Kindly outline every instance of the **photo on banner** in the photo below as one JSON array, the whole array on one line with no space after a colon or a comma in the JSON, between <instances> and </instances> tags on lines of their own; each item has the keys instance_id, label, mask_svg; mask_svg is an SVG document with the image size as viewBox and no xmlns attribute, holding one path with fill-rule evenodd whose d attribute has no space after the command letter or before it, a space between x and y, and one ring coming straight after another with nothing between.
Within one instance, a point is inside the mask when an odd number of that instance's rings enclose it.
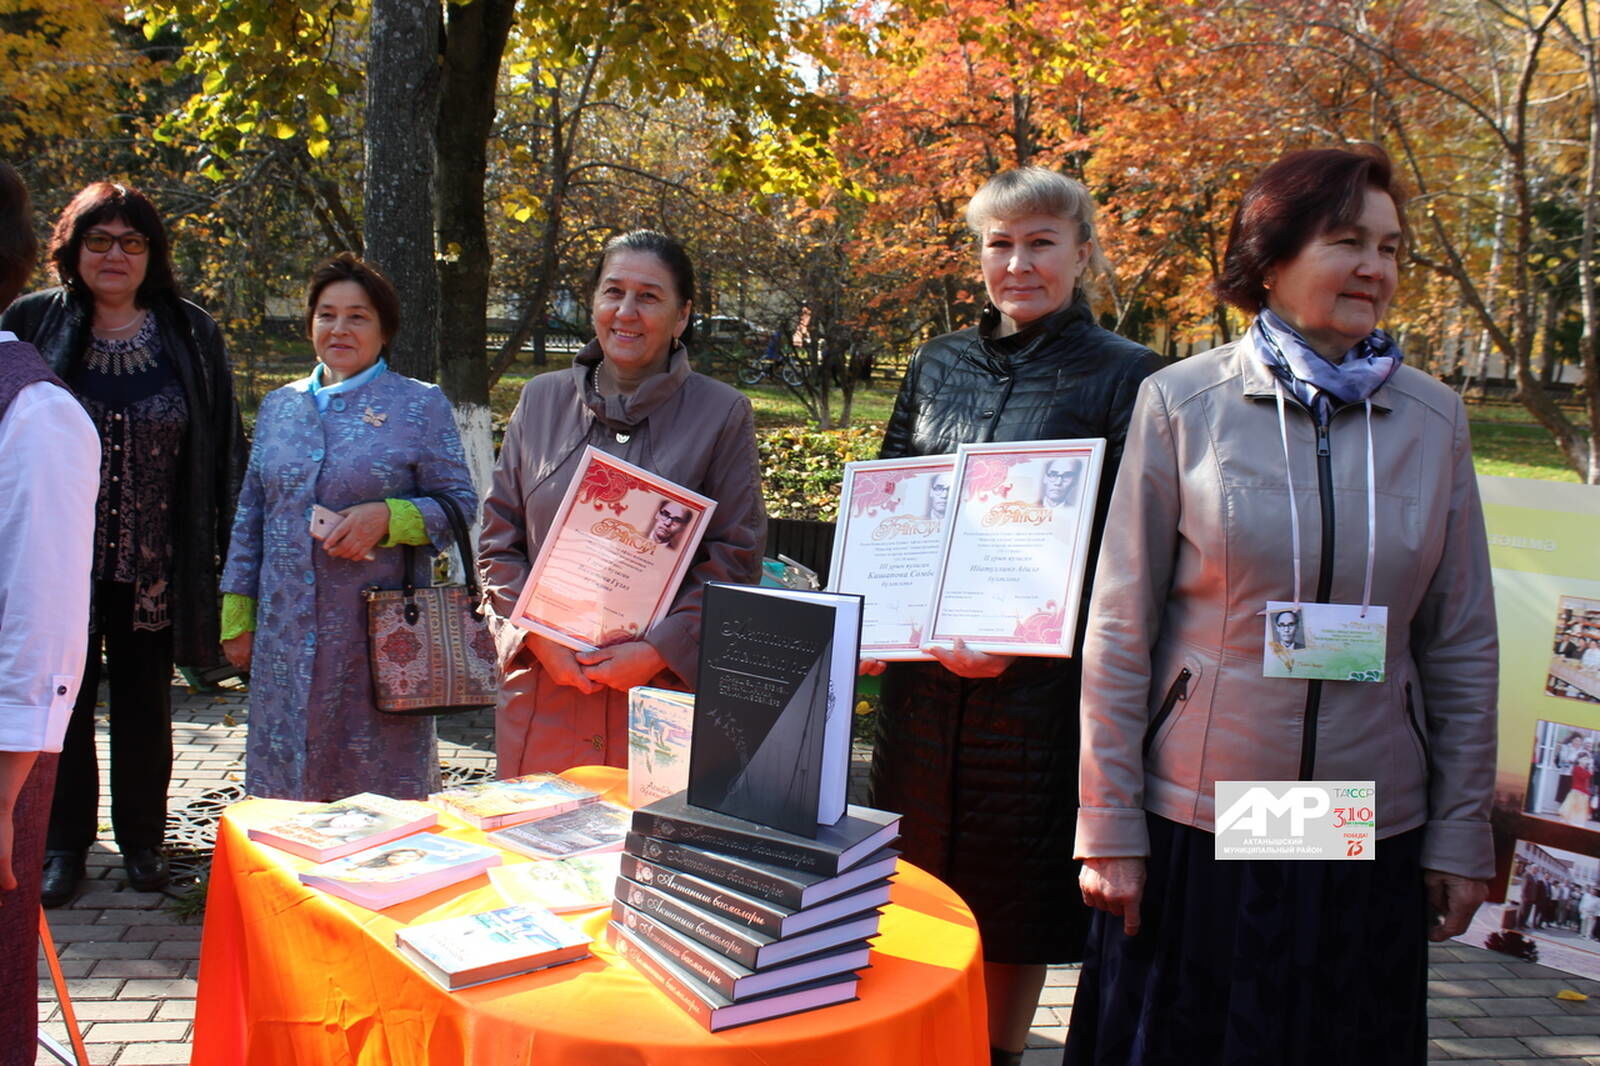
<instances>
[{"instance_id":1,"label":"photo on banner","mask_svg":"<svg viewBox=\"0 0 1600 1066\"><path fill-rule=\"evenodd\" d=\"M1493 812L1497 867L1490 896L1460 940L1591 978L1600 978L1600 829L1600 552L1600 487L1512 478L1480 477L1495 589L1500 647L1499 738Z\"/></svg>"}]
</instances>

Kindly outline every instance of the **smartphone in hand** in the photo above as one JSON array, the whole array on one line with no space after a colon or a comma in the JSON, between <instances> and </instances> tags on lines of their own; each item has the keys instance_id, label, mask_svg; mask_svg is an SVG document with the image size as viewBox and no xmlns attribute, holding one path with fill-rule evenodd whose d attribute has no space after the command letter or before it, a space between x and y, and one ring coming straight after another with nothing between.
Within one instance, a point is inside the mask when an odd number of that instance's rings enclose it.
<instances>
[{"instance_id":1,"label":"smartphone in hand","mask_svg":"<svg viewBox=\"0 0 1600 1066\"><path fill-rule=\"evenodd\" d=\"M310 532L314 539L323 540L339 525L343 518L341 514L320 504L313 504L311 509Z\"/></svg>"},{"instance_id":2,"label":"smartphone in hand","mask_svg":"<svg viewBox=\"0 0 1600 1066\"><path fill-rule=\"evenodd\" d=\"M313 504L311 509L310 532L313 537L318 540L324 540L343 520L344 516L340 513L319 504ZM366 561L371 561L376 557L369 551L364 557Z\"/></svg>"}]
</instances>

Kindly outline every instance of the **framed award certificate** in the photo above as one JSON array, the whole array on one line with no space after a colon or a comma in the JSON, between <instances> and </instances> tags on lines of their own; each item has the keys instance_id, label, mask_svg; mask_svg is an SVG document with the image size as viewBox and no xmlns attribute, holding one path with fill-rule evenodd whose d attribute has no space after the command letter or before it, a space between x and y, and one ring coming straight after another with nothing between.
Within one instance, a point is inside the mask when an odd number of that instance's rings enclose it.
<instances>
[{"instance_id":1,"label":"framed award certificate","mask_svg":"<svg viewBox=\"0 0 1600 1066\"><path fill-rule=\"evenodd\" d=\"M1072 653L1084 572L1105 447L1103 438L962 445L957 454L951 517L946 527L940 571L931 599L925 643L950 647L958 637L975 650L999 654L1068 657Z\"/></svg>"},{"instance_id":2,"label":"framed award certificate","mask_svg":"<svg viewBox=\"0 0 1600 1066\"><path fill-rule=\"evenodd\" d=\"M925 660L931 657L921 651L931 598L940 567L946 516L952 505L952 480L956 459L954 454L846 463L830 568L829 591L857 593L865 598L860 651L863 657L885 660Z\"/></svg>"},{"instance_id":3,"label":"framed award certificate","mask_svg":"<svg viewBox=\"0 0 1600 1066\"><path fill-rule=\"evenodd\" d=\"M577 651L637 640L668 612L716 505L713 501L590 446L585 448L576 472L542 544L509 620Z\"/></svg>"}]
</instances>

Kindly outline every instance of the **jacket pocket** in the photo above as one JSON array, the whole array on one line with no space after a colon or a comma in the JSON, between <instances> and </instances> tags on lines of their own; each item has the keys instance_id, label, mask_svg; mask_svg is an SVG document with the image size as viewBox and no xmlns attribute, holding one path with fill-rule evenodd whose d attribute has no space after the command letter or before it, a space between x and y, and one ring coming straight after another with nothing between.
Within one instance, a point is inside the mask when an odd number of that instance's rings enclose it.
<instances>
[{"instance_id":1,"label":"jacket pocket","mask_svg":"<svg viewBox=\"0 0 1600 1066\"><path fill-rule=\"evenodd\" d=\"M1425 773L1429 764L1429 748L1425 734L1416 716L1411 682L1407 682L1404 687L1405 705L1405 716L1418 745L1418 750Z\"/></svg>"},{"instance_id":2,"label":"jacket pocket","mask_svg":"<svg viewBox=\"0 0 1600 1066\"><path fill-rule=\"evenodd\" d=\"M1189 686L1194 677L1194 670L1188 665L1181 668L1168 690L1157 712L1150 721L1145 733L1142 744L1142 753L1148 755L1158 733L1171 715L1179 701L1188 699Z\"/></svg>"}]
</instances>

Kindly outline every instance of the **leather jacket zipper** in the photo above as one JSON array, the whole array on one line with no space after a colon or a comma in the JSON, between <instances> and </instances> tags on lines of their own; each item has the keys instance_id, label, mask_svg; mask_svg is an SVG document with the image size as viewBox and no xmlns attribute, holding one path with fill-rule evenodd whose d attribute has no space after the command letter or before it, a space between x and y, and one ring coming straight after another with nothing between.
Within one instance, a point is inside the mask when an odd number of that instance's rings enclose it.
<instances>
[{"instance_id":1,"label":"leather jacket zipper","mask_svg":"<svg viewBox=\"0 0 1600 1066\"><path fill-rule=\"evenodd\" d=\"M1333 573L1335 539L1333 526L1335 521L1330 437L1328 423L1318 420L1316 425L1318 482L1321 517L1321 535L1320 566L1315 603L1329 603ZM1299 780L1314 780L1320 700L1323 682L1320 678L1309 680L1304 711Z\"/></svg>"},{"instance_id":2,"label":"leather jacket zipper","mask_svg":"<svg viewBox=\"0 0 1600 1066\"><path fill-rule=\"evenodd\" d=\"M1157 713L1148 725L1142 744L1142 753L1148 754L1156 735L1174 709L1178 700L1187 698L1188 683L1193 673L1188 666L1181 669L1168 691Z\"/></svg>"}]
</instances>

